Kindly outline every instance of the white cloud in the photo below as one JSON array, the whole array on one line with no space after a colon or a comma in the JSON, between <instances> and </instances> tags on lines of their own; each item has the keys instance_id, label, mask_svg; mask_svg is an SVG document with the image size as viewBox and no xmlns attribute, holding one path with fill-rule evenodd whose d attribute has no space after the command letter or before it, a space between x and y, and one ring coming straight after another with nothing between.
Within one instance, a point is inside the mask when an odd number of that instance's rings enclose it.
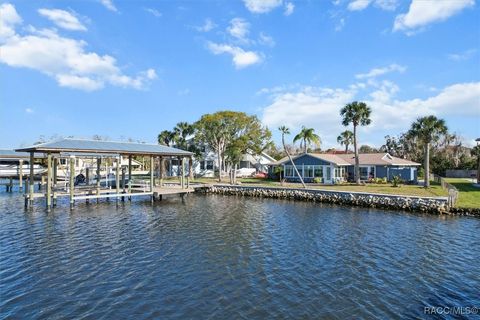
<instances>
[{"instance_id":1,"label":"white cloud","mask_svg":"<svg viewBox=\"0 0 480 320\"><path fill-rule=\"evenodd\" d=\"M32 108L26 108L25 111L27 114L31 114L35 112L34 111Z\"/></svg>"},{"instance_id":2,"label":"white cloud","mask_svg":"<svg viewBox=\"0 0 480 320\"><path fill-rule=\"evenodd\" d=\"M263 32L262 31L259 35L259 42L260 44L272 47L276 44L274 40L271 36L268 35Z\"/></svg>"},{"instance_id":3,"label":"white cloud","mask_svg":"<svg viewBox=\"0 0 480 320\"><path fill-rule=\"evenodd\" d=\"M396 71L397 72L403 73L406 69L406 67L396 64L390 64L389 66L381 68L375 68L364 74L358 74L354 76L358 79L360 79L373 78L388 73Z\"/></svg>"},{"instance_id":4,"label":"white cloud","mask_svg":"<svg viewBox=\"0 0 480 320\"><path fill-rule=\"evenodd\" d=\"M289 2L285 4L285 8L284 15L287 16L291 15L294 11L295 5L293 3Z\"/></svg>"},{"instance_id":5,"label":"white cloud","mask_svg":"<svg viewBox=\"0 0 480 320\"><path fill-rule=\"evenodd\" d=\"M233 60L233 63L237 69L239 69L262 62L262 57L259 53L252 51L246 51L239 47L233 46L226 44L219 44L209 42L208 47L211 52L216 55L227 53L231 55Z\"/></svg>"},{"instance_id":6,"label":"white cloud","mask_svg":"<svg viewBox=\"0 0 480 320\"><path fill-rule=\"evenodd\" d=\"M207 18L202 26L193 27L196 28L194 29L200 32L208 32L215 28L217 26L211 19Z\"/></svg>"},{"instance_id":7,"label":"white cloud","mask_svg":"<svg viewBox=\"0 0 480 320\"><path fill-rule=\"evenodd\" d=\"M448 55L448 57L450 60L457 61L461 61L470 59L472 56L476 54L477 50L475 49L470 49L460 53L453 53Z\"/></svg>"},{"instance_id":8,"label":"white cloud","mask_svg":"<svg viewBox=\"0 0 480 320\"><path fill-rule=\"evenodd\" d=\"M100 0L100 1L104 7L111 11L116 12L118 11L112 0Z\"/></svg>"},{"instance_id":9,"label":"white cloud","mask_svg":"<svg viewBox=\"0 0 480 320\"><path fill-rule=\"evenodd\" d=\"M271 11L276 8L281 6L283 2L283 0L244 0L244 3L247 9L253 13L267 13Z\"/></svg>"},{"instance_id":10,"label":"white cloud","mask_svg":"<svg viewBox=\"0 0 480 320\"><path fill-rule=\"evenodd\" d=\"M8 36L0 40L0 62L12 67L29 68L43 73L53 78L62 86L90 91L102 88L107 84L138 89L144 89L149 82L157 77L154 69L148 69L134 77L125 75L118 66L114 57L107 55L101 55L86 50L87 45L86 41L64 37L58 34L57 31L48 29L38 30L31 26L27 29L29 33L24 35L16 33L11 26L15 24L10 21L19 21L18 18L13 20L9 18L7 26L11 29L6 33ZM12 16L11 8L6 11ZM2 5L2 13L4 8Z\"/></svg>"},{"instance_id":11,"label":"white cloud","mask_svg":"<svg viewBox=\"0 0 480 320\"><path fill-rule=\"evenodd\" d=\"M67 11L59 9L45 9L43 8L38 10L39 14L45 17L51 21L56 25L61 28L69 30L80 31L86 31L87 29L73 14Z\"/></svg>"},{"instance_id":12,"label":"white cloud","mask_svg":"<svg viewBox=\"0 0 480 320\"><path fill-rule=\"evenodd\" d=\"M14 6L8 3L0 5L0 41L6 39L15 35L15 26L22 23L22 19L17 13Z\"/></svg>"},{"instance_id":13,"label":"white cloud","mask_svg":"<svg viewBox=\"0 0 480 320\"><path fill-rule=\"evenodd\" d=\"M321 136L327 146L332 146L336 145L335 138L344 128L341 124L340 109L346 104L355 100L365 101L372 109L372 124L368 127L361 130L371 133L370 139L381 137L387 133L407 130L410 125L417 117L432 114L442 117L450 115L460 115L480 118L480 82L460 83L447 86L434 95L425 99L416 99L402 100L394 99L395 94L399 91L399 86L389 81L383 81L375 85L361 89L356 86L351 86L346 89L340 88L305 87L298 89L279 87L272 89L261 89L262 93L271 94L272 102L262 109L262 121L272 129L285 124L295 132L303 125L314 128ZM369 90L368 95L364 96L365 90Z\"/></svg>"},{"instance_id":14,"label":"white cloud","mask_svg":"<svg viewBox=\"0 0 480 320\"><path fill-rule=\"evenodd\" d=\"M156 9L152 8L145 8L145 10L154 16L158 18L162 16L162 13Z\"/></svg>"},{"instance_id":15,"label":"white cloud","mask_svg":"<svg viewBox=\"0 0 480 320\"><path fill-rule=\"evenodd\" d=\"M250 31L249 32L250 25L248 22L241 18L235 18L230 21L230 25L227 29L227 32L233 37L243 42L248 42L248 41L247 37Z\"/></svg>"},{"instance_id":16,"label":"white cloud","mask_svg":"<svg viewBox=\"0 0 480 320\"><path fill-rule=\"evenodd\" d=\"M360 11L366 9L369 5L373 3L375 7L377 7L383 10L385 10L390 11L395 10L398 5L398 0L353 0L348 4L347 9L351 11Z\"/></svg>"},{"instance_id":17,"label":"white cloud","mask_svg":"<svg viewBox=\"0 0 480 320\"><path fill-rule=\"evenodd\" d=\"M353 11L358 11L363 10L368 7L371 1L372 0L354 0L348 4L348 10Z\"/></svg>"},{"instance_id":18,"label":"white cloud","mask_svg":"<svg viewBox=\"0 0 480 320\"><path fill-rule=\"evenodd\" d=\"M411 35L413 30L423 27L431 23L443 21L456 14L468 7L472 7L476 1L472 0L452 0L448 1L428 0L412 0L408 12L404 14L397 15L395 19L393 31L405 31Z\"/></svg>"}]
</instances>

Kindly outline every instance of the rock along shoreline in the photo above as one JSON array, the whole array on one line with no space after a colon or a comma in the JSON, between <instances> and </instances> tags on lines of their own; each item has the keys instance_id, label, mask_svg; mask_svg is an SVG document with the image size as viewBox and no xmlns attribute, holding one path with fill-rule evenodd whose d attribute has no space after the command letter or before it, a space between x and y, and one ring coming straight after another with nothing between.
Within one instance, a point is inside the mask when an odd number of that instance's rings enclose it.
<instances>
[{"instance_id":1,"label":"rock along shoreline","mask_svg":"<svg viewBox=\"0 0 480 320\"><path fill-rule=\"evenodd\" d=\"M282 199L296 200L329 203L334 204L356 206L385 209L438 214L446 214L465 215L480 216L480 209L474 208L448 208L447 197L423 197L396 195L379 194L343 191L335 191L316 189L283 188L273 187L239 186L227 185L211 185L196 189L198 192L210 194L230 195Z\"/></svg>"}]
</instances>

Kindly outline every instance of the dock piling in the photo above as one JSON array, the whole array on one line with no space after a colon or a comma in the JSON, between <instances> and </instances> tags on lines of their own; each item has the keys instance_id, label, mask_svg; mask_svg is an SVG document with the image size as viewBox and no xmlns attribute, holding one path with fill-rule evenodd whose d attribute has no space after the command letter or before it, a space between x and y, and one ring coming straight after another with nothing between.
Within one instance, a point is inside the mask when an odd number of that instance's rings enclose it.
<instances>
[{"instance_id":1,"label":"dock piling","mask_svg":"<svg viewBox=\"0 0 480 320\"><path fill-rule=\"evenodd\" d=\"M75 157L71 156L70 158L70 162L69 188L70 208L73 209L74 203L74 187L75 167Z\"/></svg>"}]
</instances>

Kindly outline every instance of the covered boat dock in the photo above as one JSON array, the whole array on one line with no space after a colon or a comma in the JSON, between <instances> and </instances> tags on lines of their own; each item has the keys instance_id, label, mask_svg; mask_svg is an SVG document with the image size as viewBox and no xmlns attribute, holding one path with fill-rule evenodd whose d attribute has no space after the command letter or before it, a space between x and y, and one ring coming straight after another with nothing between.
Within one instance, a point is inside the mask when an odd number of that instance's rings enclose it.
<instances>
[{"instance_id":1,"label":"covered boat dock","mask_svg":"<svg viewBox=\"0 0 480 320\"><path fill-rule=\"evenodd\" d=\"M26 152L17 152L13 150L0 149L0 185L5 185L8 191L12 192L13 186L13 180L18 179L19 190L23 190L23 178L33 173L33 175L37 174L41 174L43 171L38 168L34 168L33 160L30 159L30 154ZM31 168L33 170L28 170Z\"/></svg>"},{"instance_id":2,"label":"covered boat dock","mask_svg":"<svg viewBox=\"0 0 480 320\"><path fill-rule=\"evenodd\" d=\"M34 193L33 166L30 167L28 186L25 191L25 207L31 207L35 198L45 198L47 210L56 205L58 198L69 197L70 207L73 208L76 200L86 200L106 198L113 198L118 201L137 196L150 196L152 201L165 195L177 194L182 195L195 191L190 186L190 179L192 172L192 153L182 150L162 145L138 143L75 139L66 138L59 140L40 144L15 150L17 152L25 152L29 154L30 163L33 163L34 156L42 155L46 163L47 171L45 192ZM177 159L180 164L179 176L180 182L178 186L165 186L163 182L165 160ZM148 176L144 179L132 177L132 162L134 158L145 158L149 159L149 169ZM81 182L78 178L78 173L75 169L75 161L80 158L89 160L96 164L93 176L88 168L83 172ZM62 186L57 183L57 170L60 159L65 159L68 163L68 181ZM102 176L102 164L110 167L111 172L107 172ZM105 180L114 179L111 184L102 184L103 176L105 176ZM128 158L128 166L121 166L123 158Z\"/></svg>"}]
</instances>

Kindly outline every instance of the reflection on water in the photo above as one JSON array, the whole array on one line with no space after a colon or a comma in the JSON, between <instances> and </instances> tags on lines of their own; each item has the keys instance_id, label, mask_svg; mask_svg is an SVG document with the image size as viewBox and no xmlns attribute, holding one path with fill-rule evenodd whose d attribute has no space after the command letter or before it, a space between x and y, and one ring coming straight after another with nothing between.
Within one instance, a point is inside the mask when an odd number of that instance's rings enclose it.
<instances>
[{"instance_id":1,"label":"reflection on water","mask_svg":"<svg viewBox=\"0 0 480 320\"><path fill-rule=\"evenodd\" d=\"M67 204L61 204L48 215L40 204L31 212L24 212L21 195L1 193L0 198L0 318L139 318L257 318L378 318L423 317L423 306L480 306L480 219L461 217L442 217L278 200L214 196L190 195L183 202L176 198L151 205L148 201L125 202L117 206L113 203L78 204L71 213Z\"/></svg>"}]
</instances>

